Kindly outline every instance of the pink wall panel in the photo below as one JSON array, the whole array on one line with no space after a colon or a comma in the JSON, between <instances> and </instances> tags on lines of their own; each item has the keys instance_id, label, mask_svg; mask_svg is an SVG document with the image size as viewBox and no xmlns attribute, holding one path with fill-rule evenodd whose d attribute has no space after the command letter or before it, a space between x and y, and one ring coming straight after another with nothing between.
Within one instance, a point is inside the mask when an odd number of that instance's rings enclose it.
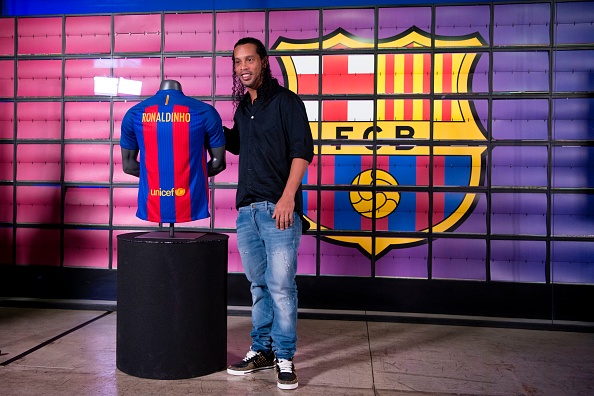
<instances>
[{"instance_id":1,"label":"pink wall panel","mask_svg":"<svg viewBox=\"0 0 594 396\"><path fill-rule=\"evenodd\" d=\"M14 104L11 102L0 102L0 139L13 139L14 135Z\"/></svg>"},{"instance_id":2,"label":"pink wall panel","mask_svg":"<svg viewBox=\"0 0 594 396\"><path fill-rule=\"evenodd\" d=\"M121 147L118 145L113 145L113 183L138 183L139 178L132 175L127 174L123 172L122 162Z\"/></svg>"},{"instance_id":3,"label":"pink wall panel","mask_svg":"<svg viewBox=\"0 0 594 396\"><path fill-rule=\"evenodd\" d=\"M13 207L14 209L13 201L13 186L7 185L0 185L0 222L13 222Z\"/></svg>"},{"instance_id":4,"label":"pink wall panel","mask_svg":"<svg viewBox=\"0 0 594 396\"><path fill-rule=\"evenodd\" d=\"M51 17L49 18L19 18L18 25L18 38L19 36L18 51L18 55L29 54L62 54L62 17Z\"/></svg>"},{"instance_id":5,"label":"pink wall panel","mask_svg":"<svg viewBox=\"0 0 594 396\"><path fill-rule=\"evenodd\" d=\"M64 223L89 224L109 224L110 202L110 189L107 187L71 187L66 190L64 206Z\"/></svg>"},{"instance_id":6,"label":"pink wall panel","mask_svg":"<svg viewBox=\"0 0 594 396\"><path fill-rule=\"evenodd\" d=\"M17 181L60 181L61 177L61 144L19 144L17 147Z\"/></svg>"},{"instance_id":7,"label":"pink wall panel","mask_svg":"<svg viewBox=\"0 0 594 396\"><path fill-rule=\"evenodd\" d=\"M55 229L17 228L16 235L16 265L35 265L56 266L60 266L60 230Z\"/></svg>"},{"instance_id":8,"label":"pink wall panel","mask_svg":"<svg viewBox=\"0 0 594 396\"><path fill-rule=\"evenodd\" d=\"M110 172L110 144L66 144L64 151L64 165L65 169L64 176L64 181L71 182L109 182Z\"/></svg>"},{"instance_id":9,"label":"pink wall panel","mask_svg":"<svg viewBox=\"0 0 594 396\"><path fill-rule=\"evenodd\" d=\"M59 102L18 102L17 107L17 139L61 139L61 108L62 104Z\"/></svg>"},{"instance_id":10,"label":"pink wall panel","mask_svg":"<svg viewBox=\"0 0 594 396\"><path fill-rule=\"evenodd\" d=\"M0 254L0 265L5 264L11 264L13 257L13 250L12 246L13 238L13 228L0 228L0 250L3 254Z\"/></svg>"},{"instance_id":11,"label":"pink wall panel","mask_svg":"<svg viewBox=\"0 0 594 396\"><path fill-rule=\"evenodd\" d=\"M214 224L215 228L235 228L235 223L237 216L237 211L235 207L235 203L236 189L218 189L215 191L214 208Z\"/></svg>"},{"instance_id":12,"label":"pink wall panel","mask_svg":"<svg viewBox=\"0 0 594 396\"><path fill-rule=\"evenodd\" d=\"M216 43L216 47L217 51L233 50L235 44L240 38L248 36L257 38L265 43L265 12L226 12L216 14L216 24L217 28Z\"/></svg>"},{"instance_id":13,"label":"pink wall panel","mask_svg":"<svg viewBox=\"0 0 594 396\"><path fill-rule=\"evenodd\" d=\"M109 139L110 135L110 129L111 119L109 102L66 102L64 110L64 135L65 139Z\"/></svg>"},{"instance_id":14,"label":"pink wall panel","mask_svg":"<svg viewBox=\"0 0 594 396\"><path fill-rule=\"evenodd\" d=\"M114 67L113 72L114 77L122 78L130 80L143 82L142 83L141 95L152 95L158 91L161 81L161 62L160 58L128 58L124 59L115 59L113 66Z\"/></svg>"},{"instance_id":15,"label":"pink wall panel","mask_svg":"<svg viewBox=\"0 0 594 396\"><path fill-rule=\"evenodd\" d=\"M164 79L171 79L179 81L182 86L183 91L186 95L195 96L211 96L213 80L212 71L212 57L205 58L165 58L164 62L163 73Z\"/></svg>"},{"instance_id":16,"label":"pink wall panel","mask_svg":"<svg viewBox=\"0 0 594 396\"><path fill-rule=\"evenodd\" d=\"M61 96L62 90L62 60L19 60L17 63L18 76L18 87L17 96L45 97L50 96Z\"/></svg>"},{"instance_id":17,"label":"pink wall panel","mask_svg":"<svg viewBox=\"0 0 594 396\"><path fill-rule=\"evenodd\" d=\"M81 16L79 17L66 17L65 23L66 41L66 54L72 54L101 53L110 53L111 49L111 16Z\"/></svg>"},{"instance_id":18,"label":"pink wall panel","mask_svg":"<svg viewBox=\"0 0 594 396\"><path fill-rule=\"evenodd\" d=\"M0 180L5 181L10 181L14 180L14 144L0 144Z\"/></svg>"},{"instance_id":19,"label":"pink wall panel","mask_svg":"<svg viewBox=\"0 0 594 396\"><path fill-rule=\"evenodd\" d=\"M165 15L165 23L164 27L165 33L165 39L164 52L170 52L199 51L212 51L213 47L213 17L212 13L207 13L203 14L169 14Z\"/></svg>"},{"instance_id":20,"label":"pink wall panel","mask_svg":"<svg viewBox=\"0 0 594 396\"><path fill-rule=\"evenodd\" d=\"M0 55L6 55L10 56L15 54L15 18L2 18L0 21Z\"/></svg>"},{"instance_id":21,"label":"pink wall panel","mask_svg":"<svg viewBox=\"0 0 594 396\"><path fill-rule=\"evenodd\" d=\"M114 52L118 53L127 52L159 52L161 49L161 14L148 14L146 15L118 15L114 16L114 27L115 43Z\"/></svg>"},{"instance_id":22,"label":"pink wall panel","mask_svg":"<svg viewBox=\"0 0 594 396\"><path fill-rule=\"evenodd\" d=\"M233 233L229 233L228 245L228 272L234 272L239 273L244 271L241 260L238 250L237 245L237 234Z\"/></svg>"},{"instance_id":23,"label":"pink wall panel","mask_svg":"<svg viewBox=\"0 0 594 396\"><path fill-rule=\"evenodd\" d=\"M107 269L109 265L109 230L74 230L68 229L64 231L64 267L83 267L102 268Z\"/></svg>"},{"instance_id":24,"label":"pink wall panel","mask_svg":"<svg viewBox=\"0 0 594 396\"><path fill-rule=\"evenodd\" d=\"M65 96L91 96L95 95L95 77L111 77L112 60L108 59L67 59L65 62Z\"/></svg>"},{"instance_id":25,"label":"pink wall panel","mask_svg":"<svg viewBox=\"0 0 594 396\"><path fill-rule=\"evenodd\" d=\"M144 226L151 227L158 226L158 223L142 220L136 217L138 189L136 188L113 188L113 215L112 224L115 226Z\"/></svg>"},{"instance_id":26,"label":"pink wall panel","mask_svg":"<svg viewBox=\"0 0 594 396\"><path fill-rule=\"evenodd\" d=\"M232 58L229 56L224 56L220 57L216 57L215 64L215 70L216 86L215 95L230 95L232 90L233 82L232 73L231 75L232 67Z\"/></svg>"},{"instance_id":27,"label":"pink wall panel","mask_svg":"<svg viewBox=\"0 0 594 396\"><path fill-rule=\"evenodd\" d=\"M113 102L113 117L112 115L114 125L113 126L113 139L119 140L121 136L121 123L125 114L131 107L135 105L139 101L126 101L122 102Z\"/></svg>"},{"instance_id":28,"label":"pink wall panel","mask_svg":"<svg viewBox=\"0 0 594 396\"><path fill-rule=\"evenodd\" d=\"M55 224L60 223L61 219L61 188L58 186L17 186L16 199L17 211L16 215L18 223Z\"/></svg>"},{"instance_id":29,"label":"pink wall panel","mask_svg":"<svg viewBox=\"0 0 594 396\"><path fill-rule=\"evenodd\" d=\"M15 61L11 60L0 60L0 97L6 97L10 98L14 97L14 73Z\"/></svg>"}]
</instances>

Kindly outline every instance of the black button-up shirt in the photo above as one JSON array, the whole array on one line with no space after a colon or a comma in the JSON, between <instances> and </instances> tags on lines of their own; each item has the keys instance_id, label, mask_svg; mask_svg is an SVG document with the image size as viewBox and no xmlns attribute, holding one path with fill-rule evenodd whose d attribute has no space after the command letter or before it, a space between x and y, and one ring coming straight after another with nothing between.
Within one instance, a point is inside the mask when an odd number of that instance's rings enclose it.
<instances>
[{"instance_id":1,"label":"black button-up shirt","mask_svg":"<svg viewBox=\"0 0 594 396\"><path fill-rule=\"evenodd\" d=\"M226 130L227 148L232 153L239 154L239 175L236 202L237 208L256 202L265 200L276 203L281 197L288 179L293 158L301 158L311 162L313 158L313 140L304 104L295 93L279 85L273 80L274 87L267 98L265 92L258 91L258 96L252 105L249 93L244 97L235 112L233 129ZM295 211L301 215L303 214L302 190L300 185L295 197Z\"/></svg>"}]
</instances>

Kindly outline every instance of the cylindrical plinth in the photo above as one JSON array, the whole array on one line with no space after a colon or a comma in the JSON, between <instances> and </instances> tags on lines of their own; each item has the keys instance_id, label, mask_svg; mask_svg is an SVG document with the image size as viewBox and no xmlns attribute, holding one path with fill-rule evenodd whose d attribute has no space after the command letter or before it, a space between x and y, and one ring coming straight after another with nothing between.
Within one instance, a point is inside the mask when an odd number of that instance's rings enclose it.
<instances>
[{"instance_id":1,"label":"cylindrical plinth","mask_svg":"<svg viewBox=\"0 0 594 396\"><path fill-rule=\"evenodd\" d=\"M116 366L123 372L137 377L155 379L183 379L209 374L223 369L226 364L227 319L226 298L228 235L212 233L178 233L172 238L165 232L145 233L139 232L118 235Z\"/></svg>"}]
</instances>

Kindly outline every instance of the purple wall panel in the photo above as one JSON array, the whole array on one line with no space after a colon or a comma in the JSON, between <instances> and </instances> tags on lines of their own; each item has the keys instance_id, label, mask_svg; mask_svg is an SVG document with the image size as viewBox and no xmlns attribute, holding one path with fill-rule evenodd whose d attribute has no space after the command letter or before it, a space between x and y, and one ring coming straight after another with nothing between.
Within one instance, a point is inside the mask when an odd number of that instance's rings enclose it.
<instances>
[{"instance_id":1,"label":"purple wall panel","mask_svg":"<svg viewBox=\"0 0 594 396\"><path fill-rule=\"evenodd\" d=\"M473 34L478 32L488 44L489 38L490 16L489 6L483 5L471 5L467 6L437 6L435 10L435 32L437 35L454 36L463 36Z\"/></svg>"},{"instance_id":2,"label":"purple wall panel","mask_svg":"<svg viewBox=\"0 0 594 396\"><path fill-rule=\"evenodd\" d=\"M428 278L428 269L427 265L428 255L428 243L423 245L412 247L405 249L392 249L376 262L376 276L383 277L419 278L424 279Z\"/></svg>"},{"instance_id":3,"label":"purple wall panel","mask_svg":"<svg viewBox=\"0 0 594 396\"><path fill-rule=\"evenodd\" d=\"M412 7L404 8L380 8L378 12L378 38L381 39L391 37L401 33L414 26L426 32L431 32L431 8L427 7Z\"/></svg>"},{"instance_id":4,"label":"purple wall panel","mask_svg":"<svg viewBox=\"0 0 594 396\"><path fill-rule=\"evenodd\" d=\"M552 163L552 186L558 188L594 188L594 147L561 146L563 147L553 147Z\"/></svg>"},{"instance_id":5,"label":"purple wall panel","mask_svg":"<svg viewBox=\"0 0 594 396\"><path fill-rule=\"evenodd\" d=\"M547 92L549 89L549 65L548 54L543 51L539 52L493 52L493 90L499 92Z\"/></svg>"},{"instance_id":6,"label":"purple wall panel","mask_svg":"<svg viewBox=\"0 0 594 396\"><path fill-rule=\"evenodd\" d=\"M349 276L371 276L371 267L369 259L358 250L328 243L322 240L320 244L319 258L320 262L320 275Z\"/></svg>"},{"instance_id":7,"label":"purple wall panel","mask_svg":"<svg viewBox=\"0 0 594 396\"><path fill-rule=\"evenodd\" d=\"M589 236L594 235L594 212L592 209L594 206L594 194L570 194L556 193L552 195L552 207L551 211L552 217L552 235L560 235Z\"/></svg>"},{"instance_id":8,"label":"purple wall panel","mask_svg":"<svg viewBox=\"0 0 594 396\"><path fill-rule=\"evenodd\" d=\"M316 238L311 236L303 236L301 240L300 246L298 252L298 266L297 273L301 275L316 275L316 248L317 244L316 242Z\"/></svg>"},{"instance_id":9,"label":"purple wall panel","mask_svg":"<svg viewBox=\"0 0 594 396\"><path fill-rule=\"evenodd\" d=\"M546 140L548 136L548 103L546 99L510 99L506 100L494 100L492 108L492 135L495 140Z\"/></svg>"},{"instance_id":10,"label":"purple wall panel","mask_svg":"<svg viewBox=\"0 0 594 396\"><path fill-rule=\"evenodd\" d=\"M590 241L553 241L551 251L551 260L553 264L551 266L551 276L554 283L571 283L594 284L594 263L591 258L594 257L594 244Z\"/></svg>"},{"instance_id":11,"label":"purple wall panel","mask_svg":"<svg viewBox=\"0 0 594 396\"><path fill-rule=\"evenodd\" d=\"M498 46L509 45L548 45L550 42L550 21L551 13L550 4L544 3L539 3L535 4L516 4L494 5L494 45Z\"/></svg>"},{"instance_id":12,"label":"purple wall panel","mask_svg":"<svg viewBox=\"0 0 594 396\"><path fill-rule=\"evenodd\" d=\"M324 10L322 11L323 25L322 35L324 36L329 34L340 28L358 37L372 41L375 33L374 10L370 8L358 8L354 9L336 9Z\"/></svg>"},{"instance_id":13,"label":"purple wall panel","mask_svg":"<svg viewBox=\"0 0 594 396\"><path fill-rule=\"evenodd\" d=\"M594 140L594 99L590 98L569 98L565 99L555 99L553 102L553 138L557 140Z\"/></svg>"},{"instance_id":14,"label":"purple wall panel","mask_svg":"<svg viewBox=\"0 0 594 396\"><path fill-rule=\"evenodd\" d=\"M579 51L559 51L555 52L554 63L555 61L554 88L554 92L590 92L594 91L594 50L585 51L584 49Z\"/></svg>"},{"instance_id":15,"label":"purple wall panel","mask_svg":"<svg viewBox=\"0 0 594 396\"><path fill-rule=\"evenodd\" d=\"M320 35L320 10L298 10L296 11L271 11L269 14L269 47L272 47L281 37L293 39L307 39L318 38Z\"/></svg>"},{"instance_id":16,"label":"purple wall panel","mask_svg":"<svg viewBox=\"0 0 594 396\"><path fill-rule=\"evenodd\" d=\"M504 234L519 235L523 234L538 235L546 235L547 203L547 198L545 194L518 193L492 193L491 222L491 232L495 234Z\"/></svg>"},{"instance_id":17,"label":"purple wall panel","mask_svg":"<svg viewBox=\"0 0 594 396\"><path fill-rule=\"evenodd\" d=\"M520 282L537 282L542 283L546 282L546 243L542 241L500 240L491 241L491 279L495 281Z\"/></svg>"},{"instance_id":18,"label":"purple wall panel","mask_svg":"<svg viewBox=\"0 0 594 396\"><path fill-rule=\"evenodd\" d=\"M492 153L492 184L499 186L547 186L547 148L534 146L501 146L493 148Z\"/></svg>"},{"instance_id":19,"label":"purple wall panel","mask_svg":"<svg viewBox=\"0 0 594 396\"><path fill-rule=\"evenodd\" d=\"M433 242L433 253L432 262L433 278L440 279L486 280L486 241L478 239L438 239Z\"/></svg>"},{"instance_id":20,"label":"purple wall panel","mask_svg":"<svg viewBox=\"0 0 594 396\"><path fill-rule=\"evenodd\" d=\"M591 44L594 40L594 29L592 28L594 11L594 2L569 2L565 3L559 2L555 2L556 12L556 20L557 22L554 26L554 39L556 44L582 44L586 43Z\"/></svg>"}]
</instances>

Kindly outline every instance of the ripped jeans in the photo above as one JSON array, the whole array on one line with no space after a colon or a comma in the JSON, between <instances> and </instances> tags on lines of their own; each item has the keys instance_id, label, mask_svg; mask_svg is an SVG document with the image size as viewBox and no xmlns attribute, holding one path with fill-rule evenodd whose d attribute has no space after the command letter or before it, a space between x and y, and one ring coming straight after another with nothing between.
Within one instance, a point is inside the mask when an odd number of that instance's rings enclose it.
<instances>
[{"instance_id":1,"label":"ripped jeans","mask_svg":"<svg viewBox=\"0 0 594 396\"><path fill-rule=\"evenodd\" d=\"M251 333L252 343L251 349L255 351L274 351L278 359L291 359L295 353L297 337L296 331L298 298L295 279L297 268L297 253L300 242L302 226L300 216L294 212L292 226L284 230L277 229L272 215L275 207L273 203L265 201L250 204L240 208L237 220L237 243L246 277L251 283L252 307L252 329Z\"/></svg>"}]
</instances>

